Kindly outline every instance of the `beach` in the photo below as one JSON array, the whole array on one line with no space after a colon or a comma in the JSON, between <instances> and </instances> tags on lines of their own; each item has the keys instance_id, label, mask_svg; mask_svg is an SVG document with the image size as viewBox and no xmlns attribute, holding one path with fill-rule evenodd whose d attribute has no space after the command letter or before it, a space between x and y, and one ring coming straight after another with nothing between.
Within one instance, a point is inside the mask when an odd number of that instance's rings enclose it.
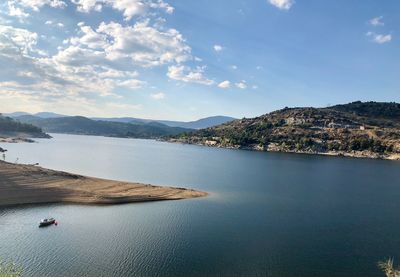
<instances>
[{"instance_id":1,"label":"beach","mask_svg":"<svg viewBox=\"0 0 400 277\"><path fill-rule=\"evenodd\" d=\"M24 204L55 203L98 204L116 204L153 201L186 199L206 196L208 193L182 188L166 187L162 186L109 180L85 176L47 169L34 165L17 164L0 161L0 206L4 206Z\"/></svg>"}]
</instances>

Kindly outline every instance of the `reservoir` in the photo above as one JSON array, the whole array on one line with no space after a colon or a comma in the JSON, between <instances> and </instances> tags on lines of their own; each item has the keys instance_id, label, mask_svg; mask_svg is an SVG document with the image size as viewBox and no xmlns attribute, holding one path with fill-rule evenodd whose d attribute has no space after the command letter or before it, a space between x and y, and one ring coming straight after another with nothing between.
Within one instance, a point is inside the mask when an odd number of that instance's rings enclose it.
<instances>
[{"instance_id":1,"label":"reservoir","mask_svg":"<svg viewBox=\"0 0 400 277\"><path fill-rule=\"evenodd\" d=\"M159 141L53 134L54 139L38 139L36 143L0 144L7 152L6 161L24 163L38 163L43 167L107 179L191 188L211 193L208 197L196 199L104 206L66 205L59 204L0 208L0 260L12 261L22 267L24 276L282 276L338 276L358 276L369 277L384 276L376 266L379 261L389 257L395 257L395 264L400 265L400 162L390 161L221 149L192 145L173 144ZM56 217L59 225L38 229L38 221L46 217Z\"/></svg>"}]
</instances>

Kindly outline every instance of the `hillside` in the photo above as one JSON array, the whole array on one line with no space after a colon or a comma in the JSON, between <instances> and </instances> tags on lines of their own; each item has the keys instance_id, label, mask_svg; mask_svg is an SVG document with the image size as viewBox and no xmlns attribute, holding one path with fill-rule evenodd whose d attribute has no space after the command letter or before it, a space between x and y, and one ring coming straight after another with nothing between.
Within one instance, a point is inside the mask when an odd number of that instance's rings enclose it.
<instances>
[{"instance_id":1,"label":"hillside","mask_svg":"<svg viewBox=\"0 0 400 277\"><path fill-rule=\"evenodd\" d=\"M0 136L3 137L20 137L25 138L29 137L40 138L48 138L49 136L43 132L41 128L34 126L30 124L22 123L13 119L12 118L3 116L0 113Z\"/></svg>"},{"instance_id":2,"label":"hillside","mask_svg":"<svg viewBox=\"0 0 400 277\"><path fill-rule=\"evenodd\" d=\"M198 120L192 121L181 121L159 120L145 119L130 117L113 117L109 118L105 117L94 117L89 119L100 121L107 121L124 123L141 124L152 123L150 122L160 123L172 127L177 127L191 129L199 129L206 128L222 124L236 119L231 117L225 116L212 116L210 117L202 118ZM71 117L69 116L55 113L51 112L42 112L31 114L24 112L15 112L13 113L3 114L11 118L18 119L32 117L46 119L50 118Z\"/></svg>"},{"instance_id":3,"label":"hillside","mask_svg":"<svg viewBox=\"0 0 400 277\"><path fill-rule=\"evenodd\" d=\"M33 125L41 128L45 131L51 133L66 133L71 134L94 135L102 136L121 137L144 138L156 138L169 135L176 135L181 133L190 131L190 129L176 128L171 127L158 123L153 123L153 122L141 124L134 124L117 122L94 120L87 118L78 116L72 117L46 118L42 118L30 115L18 116L18 120L25 123L29 123Z\"/></svg>"},{"instance_id":4,"label":"hillside","mask_svg":"<svg viewBox=\"0 0 400 277\"><path fill-rule=\"evenodd\" d=\"M224 116L211 116L213 117L208 117L193 121L181 121L159 120L155 120L136 118L130 117L108 118L91 118L95 120L108 121L126 123L139 124L155 122L156 123L160 123L166 125L170 127L177 127L191 129L199 129L211 127L219 125L230 121L235 120L235 118Z\"/></svg>"},{"instance_id":5,"label":"hillside","mask_svg":"<svg viewBox=\"0 0 400 277\"><path fill-rule=\"evenodd\" d=\"M400 105L396 103L354 102L353 103L325 108L287 108L254 118L237 120L221 125L184 134L170 138L170 141L177 142L200 144L211 146L220 147L250 149L265 151L274 151L318 154L341 155L361 157L400 159Z\"/></svg>"},{"instance_id":6,"label":"hillside","mask_svg":"<svg viewBox=\"0 0 400 277\"><path fill-rule=\"evenodd\" d=\"M179 121L175 121L159 120L158 122L165 124L172 127L179 127L193 129L202 129L211 127L226 123L235 120L235 118L224 116L211 116L213 117L208 117L200 119L195 121L183 122Z\"/></svg>"}]
</instances>

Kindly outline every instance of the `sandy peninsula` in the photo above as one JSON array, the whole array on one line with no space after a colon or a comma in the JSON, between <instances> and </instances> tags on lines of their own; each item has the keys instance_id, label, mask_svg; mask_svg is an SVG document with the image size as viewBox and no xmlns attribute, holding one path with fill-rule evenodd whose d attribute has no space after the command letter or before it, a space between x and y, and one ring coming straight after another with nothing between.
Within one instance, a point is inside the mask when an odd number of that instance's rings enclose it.
<instances>
[{"instance_id":1,"label":"sandy peninsula","mask_svg":"<svg viewBox=\"0 0 400 277\"><path fill-rule=\"evenodd\" d=\"M38 166L30 165L16 164L0 161L0 206L23 204L54 203L102 204L118 204L136 202L185 199L206 196L208 193L182 188L164 187L145 184L115 181L89 177L58 171L46 169Z\"/></svg>"}]
</instances>

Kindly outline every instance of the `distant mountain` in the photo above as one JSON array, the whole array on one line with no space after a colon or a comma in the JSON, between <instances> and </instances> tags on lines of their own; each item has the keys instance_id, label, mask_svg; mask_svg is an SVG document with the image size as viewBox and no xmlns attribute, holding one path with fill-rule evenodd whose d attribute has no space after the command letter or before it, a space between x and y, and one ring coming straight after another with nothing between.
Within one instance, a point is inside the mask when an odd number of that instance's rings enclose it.
<instances>
[{"instance_id":1,"label":"distant mountain","mask_svg":"<svg viewBox=\"0 0 400 277\"><path fill-rule=\"evenodd\" d=\"M3 113L2 115L6 117L9 117L13 118L25 115L30 115L29 113L23 112L15 112L11 113Z\"/></svg>"},{"instance_id":2,"label":"distant mountain","mask_svg":"<svg viewBox=\"0 0 400 277\"><path fill-rule=\"evenodd\" d=\"M182 134L171 138L170 141L199 144L218 147L253 149L256 150L290 152L317 154L342 155L362 157L400 159L400 104L395 103L357 102L325 108L287 108L254 118L237 120L213 127Z\"/></svg>"},{"instance_id":3,"label":"distant mountain","mask_svg":"<svg viewBox=\"0 0 400 277\"><path fill-rule=\"evenodd\" d=\"M59 114L51 112L40 112L35 114L34 115L34 116L42 118L53 118L68 117L65 115Z\"/></svg>"},{"instance_id":4,"label":"distant mountain","mask_svg":"<svg viewBox=\"0 0 400 277\"><path fill-rule=\"evenodd\" d=\"M235 118L224 116L212 116L214 117L209 117L200 119L195 121L186 122L174 121L159 120L158 122L165 124L172 127L180 127L194 129L200 129L207 128L226 123L227 122L235 120Z\"/></svg>"},{"instance_id":5,"label":"distant mountain","mask_svg":"<svg viewBox=\"0 0 400 277\"><path fill-rule=\"evenodd\" d=\"M42 118L30 115L25 115L17 118L20 122L28 123L41 128L45 131L51 133L66 133L71 134L94 135L116 137L148 138L157 138L169 135L176 135L185 132L192 131L189 129L174 127L170 127L160 123L154 122L139 124L94 120L84 117L79 116L50 118Z\"/></svg>"},{"instance_id":6,"label":"distant mountain","mask_svg":"<svg viewBox=\"0 0 400 277\"><path fill-rule=\"evenodd\" d=\"M89 119L100 121L117 122L123 123L142 124L153 122L157 122L172 127L176 127L192 129L199 129L206 128L222 124L236 119L231 117L225 116L213 116L211 117L203 118L195 121L191 121L187 122L181 121L157 120L145 119L130 117L113 117L109 118L103 117L93 117ZM42 112L34 114L30 114L25 112L17 112L13 113L6 114L4 115L14 118L20 118L21 116L27 118L26 116L31 116L48 119L49 118L53 118L68 117L68 116L60 114L49 112Z\"/></svg>"},{"instance_id":7,"label":"distant mountain","mask_svg":"<svg viewBox=\"0 0 400 277\"><path fill-rule=\"evenodd\" d=\"M2 115L7 116L13 118L17 118L23 116L34 116L42 118L53 118L64 117L68 117L65 115L49 112L41 112L33 114L32 114L25 112L14 112L12 113L5 113Z\"/></svg>"},{"instance_id":8,"label":"distant mountain","mask_svg":"<svg viewBox=\"0 0 400 277\"><path fill-rule=\"evenodd\" d=\"M178 127L192 129L199 129L206 128L214 126L225 123L230 121L235 120L235 118L224 116L212 116L214 117L209 117L193 121L186 122L182 121L157 120L144 119L128 117L114 118L91 118L97 120L108 121L128 123L139 124L154 122L158 122L171 127Z\"/></svg>"},{"instance_id":9,"label":"distant mountain","mask_svg":"<svg viewBox=\"0 0 400 277\"><path fill-rule=\"evenodd\" d=\"M28 137L43 138L47 138L51 137L49 136L43 132L41 128L26 123L22 123L10 117L2 116L0 113L0 136L9 137Z\"/></svg>"}]
</instances>

